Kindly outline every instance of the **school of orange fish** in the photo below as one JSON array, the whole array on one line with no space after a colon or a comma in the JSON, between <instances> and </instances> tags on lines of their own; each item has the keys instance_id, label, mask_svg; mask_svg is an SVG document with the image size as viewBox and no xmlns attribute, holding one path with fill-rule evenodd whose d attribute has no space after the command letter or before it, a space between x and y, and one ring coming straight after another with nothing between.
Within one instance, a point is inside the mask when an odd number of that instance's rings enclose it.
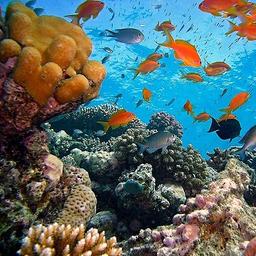
<instances>
[{"instance_id":1,"label":"school of orange fish","mask_svg":"<svg viewBox=\"0 0 256 256\"><path fill-rule=\"evenodd\" d=\"M203 0L198 7L202 12L208 13L214 16L220 16L224 19L228 19L231 27L229 31L227 31L226 35L236 32L239 38L243 37L250 41L256 40L256 4L245 0ZM172 50L176 59L180 61L182 66L204 69L206 76L219 76L229 71L231 68L227 63L220 61L209 63L206 67L202 67L201 59L196 47L187 41L180 39L173 38L171 32L175 30L175 26L169 20L156 24L155 31L163 33L166 37L166 41L158 44L157 50L161 47L165 47ZM188 99L182 108L194 119L194 122L204 122L212 119L212 126L208 132L217 130L217 133L221 139L232 139L240 133L241 128L236 116L232 113L246 103L250 97L250 92L240 92L232 98L228 106L221 110L225 113L215 120L209 113L203 112L196 115L192 103ZM92 17L96 18L104 7L104 3L97 0L87 0L76 9L76 14L67 16L71 18L73 23L80 25L80 20L85 21ZM139 75L144 75L153 72L161 66L158 61L163 58L163 54L155 52L151 54L143 61L139 65L135 70L134 79ZM106 132L110 127L113 129L126 125L136 118L134 114L124 110L116 112L107 122L100 122ZM185 79L197 83L203 82L204 78L198 73L188 73L182 75L180 79ZM142 92L142 98L137 104L137 108L143 101L150 102L153 93L145 87ZM128 32L124 30L119 30L119 34L111 31L111 37L120 36L117 41L123 42L125 34L120 35L120 32ZM229 19L239 18L241 24L236 24ZM138 37L136 43L144 37L143 34ZM218 132L225 132L225 136L220 136ZM227 92L226 88L221 95L222 96ZM221 131L221 127L225 127L226 131ZM110 7L108 11L114 12ZM229 134L229 129L233 135Z\"/></svg>"}]
</instances>

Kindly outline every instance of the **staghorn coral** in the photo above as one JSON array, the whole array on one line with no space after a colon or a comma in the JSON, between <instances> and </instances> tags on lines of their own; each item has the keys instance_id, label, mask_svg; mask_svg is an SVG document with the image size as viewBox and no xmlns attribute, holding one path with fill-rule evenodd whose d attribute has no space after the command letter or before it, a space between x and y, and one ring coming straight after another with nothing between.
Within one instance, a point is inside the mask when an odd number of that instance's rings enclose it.
<instances>
[{"instance_id":1,"label":"staghorn coral","mask_svg":"<svg viewBox=\"0 0 256 256\"><path fill-rule=\"evenodd\" d=\"M65 202L63 210L60 213L57 219L57 222L61 224L69 224L74 227L79 225L82 224L86 224L89 220L96 212L96 206L97 200L94 194L90 188L89 187L82 184L78 184L80 185L75 185L72 189L70 194Z\"/></svg>"},{"instance_id":2,"label":"staghorn coral","mask_svg":"<svg viewBox=\"0 0 256 256\"><path fill-rule=\"evenodd\" d=\"M63 256L67 255L76 256L80 255L87 256L91 255L92 256L102 255L111 256L121 256L122 252L122 249L116 246L116 238L112 237L107 240L104 232L99 233L97 229L90 229L85 234L85 229L83 225L73 228L69 225L59 225L57 222L46 227L40 225L30 228L21 248L18 252L20 256L21 255L33 256L40 255L63 255Z\"/></svg>"},{"instance_id":3,"label":"staghorn coral","mask_svg":"<svg viewBox=\"0 0 256 256\"><path fill-rule=\"evenodd\" d=\"M243 193L250 182L248 172L248 167L234 159L230 159L227 165L225 171L221 172L217 180L211 183L208 190L204 190L194 198L188 199L186 204L180 206L180 214L175 215L173 219L174 226L159 227L157 230L149 230L146 237L142 240L137 236L132 239L123 246L124 250L129 250L126 255L139 255L144 251L146 247L150 248L150 255L180 255L214 255L218 256L229 255L240 256L242 253L240 244L247 240L254 238L256 234L255 209L247 205L243 198Z\"/></svg>"},{"instance_id":4,"label":"staghorn coral","mask_svg":"<svg viewBox=\"0 0 256 256\"><path fill-rule=\"evenodd\" d=\"M182 137L183 133L182 127L180 123L176 120L174 116L169 115L168 113L163 112L159 112L152 115L150 120L147 126L147 129L154 130L163 131L167 131L173 134L174 134L180 138Z\"/></svg>"}]
</instances>

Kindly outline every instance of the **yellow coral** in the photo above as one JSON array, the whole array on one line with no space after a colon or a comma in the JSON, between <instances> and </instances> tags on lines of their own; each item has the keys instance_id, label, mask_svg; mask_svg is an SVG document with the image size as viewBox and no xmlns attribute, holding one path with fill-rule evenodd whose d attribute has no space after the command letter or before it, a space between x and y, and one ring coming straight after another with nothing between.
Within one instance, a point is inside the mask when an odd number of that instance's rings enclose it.
<instances>
[{"instance_id":1,"label":"yellow coral","mask_svg":"<svg viewBox=\"0 0 256 256\"><path fill-rule=\"evenodd\" d=\"M96 206L97 200L91 188L82 184L78 184L72 188L71 193L65 202L63 210L60 213L58 217L57 222L61 224L69 224L74 227L74 226L78 226L81 224L86 224L93 215L95 214L96 210Z\"/></svg>"},{"instance_id":2,"label":"yellow coral","mask_svg":"<svg viewBox=\"0 0 256 256\"><path fill-rule=\"evenodd\" d=\"M89 91L90 88L88 80L82 75L78 74L69 79L64 80L61 85L57 88L55 95L56 100L61 103L65 103L78 100L80 98Z\"/></svg>"},{"instance_id":3,"label":"yellow coral","mask_svg":"<svg viewBox=\"0 0 256 256\"><path fill-rule=\"evenodd\" d=\"M11 39L5 39L0 42L0 60L1 62L5 62L9 59L8 58L14 57L19 55L21 51L21 46L15 41Z\"/></svg>"},{"instance_id":4,"label":"yellow coral","mask_svg":"<svg viewBox=\"0 0 256 256\"><path fill-rule=\"evenodd\" d=\"M13 77L15 82L23 86L36 102L42 106L46 104L51 97L55 96L58 102L62 104L81 99L84 101L90 100L97 96L100 85L105 75L105 69L101 63L87 61L92 50L92 46L91 42L84 32L79 26L67 22L61 18L50 16L37 16L31 9L20 3L15 2L10 4L7 9L6 16L10 39L0 44L0 61L5 60L13 56L19 56ZM63 80L68 76L70 78ZM23 49L18 46L21 45Z\"/></svg>"},{"instance_id":5,"label":"yellow coral","mask_svg":"<svg viewBox=\"0 0 256 256\"><path fill-rule=\"evenodd\" d=\"M106 240L104 232L99 233L97 229L91 229L85 233L84 225L81 225L73 229L70 225L60 225L55 223L46 227L40 225L30 228L21 248L18 252L21 256L33 256L46 255L50 256L59 255L66 256L70 255L75 256L122 256L122 248L116 247L116 237L112 237L108 240Z\"/></svg>"}]
</instances>

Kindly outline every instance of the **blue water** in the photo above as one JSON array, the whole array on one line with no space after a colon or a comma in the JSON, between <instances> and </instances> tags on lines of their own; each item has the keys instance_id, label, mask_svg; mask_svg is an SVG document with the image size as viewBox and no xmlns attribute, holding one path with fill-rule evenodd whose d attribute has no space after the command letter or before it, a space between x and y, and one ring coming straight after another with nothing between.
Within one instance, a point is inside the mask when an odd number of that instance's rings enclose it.
<instances>
[{"instance_id":1,"label":"blue water","mask_svg":"<svg viewBox=\"0 0 256 256\"><path fill-rule=\"evenodd\" d=\"M119 102L119 106L133 112L142 120L147 122L152 114L158 111L165 111L175 116L180 121L184 128L184 134L183 141L184 145L192 144L205 156L207 151L211 151L216 147L227 148L234 145L238 145L239 138L234 139L232 143L220 140L215 133L207 133L211 122L193 124L193 119L181 109L188 98L191 101L197 113L205 111L216 117L221 115L220 109L227 106L232 97L241 91L250 91L252 95L248 102L239 109L235 113L242 126L241 136L252 126L256 124L256 94L255 85L256 67L255 63L256 55L256 43L242 38L237 42L238 37L234 34L228 37L224 34L229 30L228 20L199 11L198 6L201 1L195 0L163 0L159 1L129 0L106 0L104 9L95 20L90 20L82 26L93 42L94 50L91 58L99 61L108 54L101 49L106 46L115 49L106 65L107 76L102 86L99 98L93 101L90 105L96 105L113 101L113 96L119 93L125 95ZM156 24L169 19L177 27L173 34L174 38L187 40L196 46L204 65L217 61L224 61L232 67L231 71L221 76L215 77L207 77L202 69L196 69L179 66L181 62L174 59L172 51L166 48L160 48L159 53L170 53L170 58L163 58L160 62L167 65L146 76L139 76L133 81L133 72L129 69L136 68L141 61L156 49L156 42L162 42L166 39L161 33L154 31ZM99 35L106 29L126 28L130 27L139 29L145 34L145 39L140 45L127 45ZM38 0L35 7L43 7L45 10L44 14L64 17L64 15L71 14L82 1L44 0ZM192 71L199 72L204 77L205 82L197 84L184 80L180 78L182 73ZM144 103L139 109L135 107L136 103L141 97L141 92L145 86L152 91L153 95L152 101L148 104ZM3 11L10 1L0 0ZM220 95L225 87L229 90L222 99ZM115 13L114 19L110 21L112 15L107 8L112 8ZM175 101L170 107L164 106L174 97ZM154 8L157 4L163 5L159 11ZM193 24L193 30L186 33L187 29ZM180 33L179 30L184 23L184 28ZM121 78L121 74L125 74L125 78ZM218 22L222 27L217 26Z\"/></svg>"}]
</instances>

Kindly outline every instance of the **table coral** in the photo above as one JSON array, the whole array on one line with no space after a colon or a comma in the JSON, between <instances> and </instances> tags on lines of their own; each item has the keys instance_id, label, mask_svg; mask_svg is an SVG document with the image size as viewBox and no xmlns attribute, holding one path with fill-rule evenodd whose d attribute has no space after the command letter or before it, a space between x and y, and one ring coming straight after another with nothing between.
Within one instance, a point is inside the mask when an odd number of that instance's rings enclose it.
<instances>
[{"instance_id":1,"label":"table coral","mask_svg":"<svg viewBox=\"0 0 256 256\"><path fill-rule=\"evenodd\" d=\"M93 256L98 256L102 255L109 256L121 256L122 252L122 249L116 246L116 237L112 237L107 240L104 232L99 233L97 229L91 229L85 232L85 227L82 225L73 228L69 225L59 225L57 222L46 227L41 225L35 226L30 228L27 236L24 240L21 248L18 252L19 255L29 256L44 255L54 256L55 255L69 255L76 256L80 255Z\"/></svg>"}]
</instances>

